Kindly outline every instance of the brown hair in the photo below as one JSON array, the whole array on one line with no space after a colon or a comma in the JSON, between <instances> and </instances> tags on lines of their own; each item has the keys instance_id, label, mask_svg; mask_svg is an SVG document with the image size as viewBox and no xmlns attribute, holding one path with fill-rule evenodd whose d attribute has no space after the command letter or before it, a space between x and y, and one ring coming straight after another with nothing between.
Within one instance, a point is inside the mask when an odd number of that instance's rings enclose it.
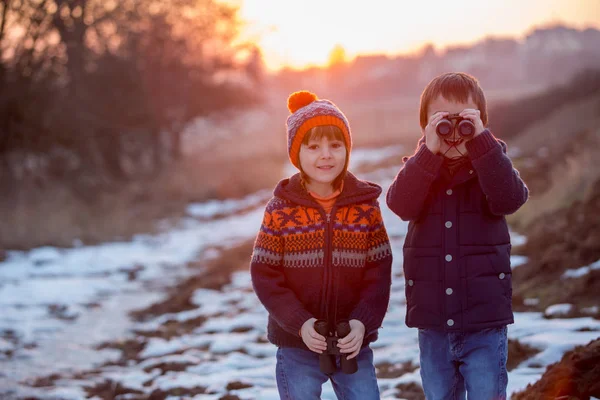
<instances>
[{"instance_id":1,"label":"brown hair","mask_svg":"<svg viewBox=\"0 0 600 400\"><path fill-rule=\"evenodd\" d=\"M303 145L308 145L310 140L320 140L324 137L331 141L336 140L343 142L346 149L346 157L344 167L341 173L336 177L332 183L334 190L339 189L346 175L348 167L350 154L349 153L347 145L344 138L344 134L341 129L333 125L322 125L311 128L305 135L302 142ZM301 178L303 183L310 183L310 178L304 171L300 165L300 170Z\"/></svg>"},{"instance_id":2,"label":"brown hair","mask_svg":"<svg viewBox=\"0 0 600 400\"><path fill-rule=\"evenodd\" d=\"M420 104L420 126L424 129L428 122L428 109L431 102L441 95L445 100L463 103L467 103L470 97L477 106L480 112L480 117L485 128L488 123L487 106L485 96L476 78L466 73L460 72L449 72L435 77L425 88L421 95Z\"/></svg>"}]
</instances>

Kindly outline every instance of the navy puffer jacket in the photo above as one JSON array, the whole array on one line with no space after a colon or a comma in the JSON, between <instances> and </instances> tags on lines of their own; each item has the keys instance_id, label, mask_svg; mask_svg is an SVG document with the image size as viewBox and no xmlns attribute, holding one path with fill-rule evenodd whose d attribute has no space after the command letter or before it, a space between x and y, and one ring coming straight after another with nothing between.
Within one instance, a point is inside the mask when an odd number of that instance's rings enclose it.
<instances>
[{"instance_id":1,"label":"navy puffer jacket","mask_svg":"<svg viewBox=\"0 0 600 400\"><path fill-rule=\"evenodd\" d=\"M518 210L528 199L528 190L506 154L506 145L487 130L466 143L470 162L453 176L443 166L443 157L432 153L421 140L419 148L413 156L409 157L388 190L387 205L404 220L410 221L404 245L404 266L407 306L406 324L411 327L439 329L449 331L472 331L514 323L511 301L512 292L510 259L511 243L505 216Z\"/></svg>"}]
</instances>

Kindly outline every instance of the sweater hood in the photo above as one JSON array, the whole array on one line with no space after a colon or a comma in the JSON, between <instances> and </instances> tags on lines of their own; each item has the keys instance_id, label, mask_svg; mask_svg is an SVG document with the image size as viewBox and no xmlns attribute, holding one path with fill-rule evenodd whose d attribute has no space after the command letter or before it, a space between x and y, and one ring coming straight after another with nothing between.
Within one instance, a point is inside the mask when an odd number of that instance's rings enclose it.
<instances>
[{"instance_id":1,"label":"sweater hood","mask_svg":"<svg viewBox=\"0 0 600 400\"><path fill-rule=\"evenodd\" d=\"M360 180L351 173L347 172L344 181L343 189L336 202L336 206L342 206L352 204L367 202L378 198L382 192L382 188L378 185L371 182ZM284 179L279 182L274 191L274 196L302 205L313 207L320 207L315 200L308 192L302 183L300 172L288 178Z\"/></svg>"}]
</instances>

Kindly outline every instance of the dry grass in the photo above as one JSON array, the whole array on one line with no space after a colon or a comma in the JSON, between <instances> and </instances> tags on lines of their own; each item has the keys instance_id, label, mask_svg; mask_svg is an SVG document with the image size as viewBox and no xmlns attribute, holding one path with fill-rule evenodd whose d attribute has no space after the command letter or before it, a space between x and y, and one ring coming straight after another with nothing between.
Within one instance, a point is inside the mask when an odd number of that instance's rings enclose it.
<instances>
[{"instance_id":1,"label":"dry grass","mask_svg":"<svg viewBox=\"0 0 600 400\"><path fill-rule=\"evenodd\" d=\"M394 145L401 144L412 151L421 136L419 121L419 106L420 100L418 96L407 96L400 95L390 98L382 98L376 101L367 101L363 102L349 101L342 99L338 104L347 116L352 126L353 138L356 147L370 147ZM486 96L488 103L488 110L492 110L495 103L514 100L519 97L542 89L538 86L531 86L517 89L486 91ZM503 117L491 115L492 119Z\"/></svg>"},{"instance_id":2,"label":"dry grass","mask_svg":"<svg viewBox=\"0 0 600 400\"><path fill-rule=\"evenodd\" d=\"M350 102L340 102L339 106L344 112L348 118L352 127L354 147L372 147L403 144L414 145L420 137L419 116L419 99L399 97L394 99L383 99L377 102L366 102L362 103Z\"/></svg>"},{"instance_id":3,"label":"dry grass","mask_svg":"<svg viewBox=\"0 0 600 400\"><path fill-rule=\"evenodd\" d=\"M563 107L547 119L540 121L510 143L511 147L516 146L523 155L514 162L522 172L526 182L530 181L533 188L542 187L543 191L531 190L529 201L516 213L509 218L509 222L518 229L524 228L541 216L571 206L574 202L584 200L595 183L600 180L600 171L597 167L600 161L600 113L600 96L595 97ZM539 185L534 180L544 180L547 184Z\"/></svg>"},{"instance_id":4,"label":"dry grass","mask_svg":"<svg viewBox=\"0 0 600 400\"><path fill-rule=\"evenodd\" d=\"M151 226L145 223L146 219L140 215L142 210L131 197L135 197L133 191L125 190L115 194L98 194L92 202L64 185L56 185L42 189L25 184L17 190L4 196L0 208L0 215L3 222L0 226L0 242L5 249L23 249L43 245L72 246L76 238L86 243L95 242L104 239L116 239L129 233L150 231Z\"/></svg>"},{"instance_id":5,"label":"dry grass","mask_svg":"<svg viewBox=\"0 0 600 400\"><path fill-rule=\"evenodd\" d=\"M168 218L176 218L182 216L188 203L213 198L221 199L240 197L266 187L274 186L281 177L282 163L280 159L265 157L258 163L253 158L204 162L198 158L187 157L153 179L119 185L110 191L89 193L76 190L63 183L47 183L43 189L32 185L24 185L3 195L0 201L0 249L26 249L46 245L70 247L77 241L87 244L116 240L127 240L135 234L157 232L157 221Z\"/></svg>"},{"instance_id":6,"label":"dry grass","mask_svg":"<svg viewBox=\"0 0 600 400\"><path fill-rule=\"evenodd\" d=\"M154 177L126 183L116 183L103 191L74 188L70 182L43 181L41 186L27 183L7 191L0 199L0 249L25 249L46 245L69 247L77 241L87 244L116 240L126 240L136 234L157 232L157 220L181 217L189 203L213 199L238 198L261 189L272 187L281 179L286 161L284 118L260 118L260 114L272 115L271 109L254 111L228 116L221 116L208 124L201 124L200 129L183 143L184 156Z\"/></svg>"},{"instance_id":7,"label":"dry grass","mask_svg":"<svg viewBox=\"0 0 600 400\"><path fill-rule=\"evenodd\" d=\"M183 144L184 158L152 179L117 185L110 191L101 192L72 189L68 183L45 181L42 189L34 185L24 184L18 188L9 190L0 200L0 249L25 249L45 245L71 247L76 239L85 244L127 239L136 234L157 231L156 221L165 218L181 216L189 202L218 198L237 198L261 189L273 187L282 176L287 163L285 121L289 114L286 107L287 93L271 93L269 101L260 108L235 114L222 115L197 121L186 133ZM398 96L374 101L353 101L333 98L350 120L355 148L384 146L401 144L406 146L407 154L411 152L420 136L418 121L419 97Z\"/></svg>"},{"instance_id":8,"label":"dry grass","mask_svg":"<svg viewBox=\"0 0 600 400\"><path fill-rule=\"evenodd\" d=\"M572 104L568 104L554 112L545 119L539 121L514 138L510 143L511 147L518 147L523 155L536 155L537 151L542 148L547 148L549 155L556 156L558 161L560 161L562 151L572 140L574 134L600 126L600 95L596 95ZM535 103L530 106L535 108Z\"/></svg>"},{"instance_id":9,"label":"dry grass","mask_svg":"<svg viewBox=\"0 0 600 400\"><path fill-rule=\"evenodd\" d=\"M532 194L530 199L514 217L514 222L519 226L525 227L544 214L549 214L557 210L570 207L576 201L585 199L595 183L600 179L600 171L597 167L600 162L600 147L583 149L581 153L569 156L562 162L556 165L550 173L551 187L541 194Z\"/></svg>"}]
</instances>

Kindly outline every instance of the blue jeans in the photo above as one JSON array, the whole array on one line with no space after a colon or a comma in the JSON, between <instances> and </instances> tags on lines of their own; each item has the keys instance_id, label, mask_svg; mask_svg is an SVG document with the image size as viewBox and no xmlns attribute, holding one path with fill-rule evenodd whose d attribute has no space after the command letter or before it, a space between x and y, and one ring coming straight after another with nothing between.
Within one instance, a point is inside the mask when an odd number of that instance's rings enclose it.
<instances>
[{"instance_id":1,"label":"blue jeans","mask_svg":"<svg viewBox=\"0 0 600 400\"><path fill-rule=\"evenodd\" d=\"M459 399L464 400L467 394L469 399L481 400L506 399L506 391L508 380L506 367L508 342L507 337L507 327L485 329L474 332L446 332L429 329L419 329L419 341L422 384L427 400L452 400Z\"/></svg>"},{"instance_id":2,"label":"blue jeans","mask_svg":"<svg viewBox=\"0 0 600 400\"><path fill-rule=\"evenodd\" d=\"M379 400L380 396L375 373L372 350L368 347L364 347L356 357L358 365L358 371L353 374L344 374L339 368L339 357L337 357L338 370L331 375L321 373L319 366L319 355L311 351L297 348L282 347L277 350L276 379L280 398L286 400L307 400L320 399L323 384L330 378L337 398L341 400Z\"/></svg>"}]
</instances>

